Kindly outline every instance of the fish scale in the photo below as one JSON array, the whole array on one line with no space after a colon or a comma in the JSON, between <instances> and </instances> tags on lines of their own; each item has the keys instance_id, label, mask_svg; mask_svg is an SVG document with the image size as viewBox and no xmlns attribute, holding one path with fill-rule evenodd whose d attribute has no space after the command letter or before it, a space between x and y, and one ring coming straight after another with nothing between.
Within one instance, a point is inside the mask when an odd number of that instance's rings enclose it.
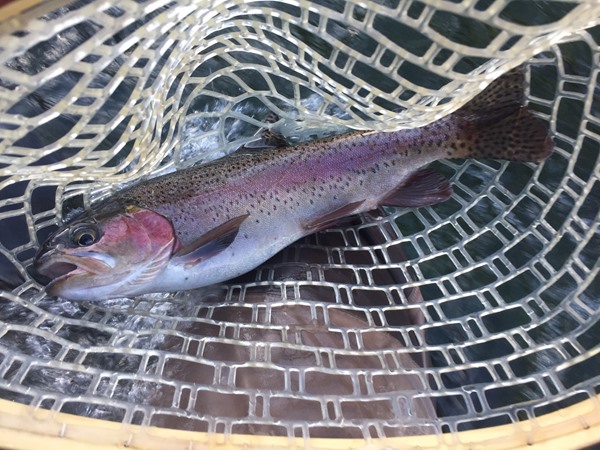
<instances>
[{"instance_id":1,"label":"fish scale","mask_svg":"<svg viewBox=\"0 0 600 450\"><path fill-rule=\"evenodd\" d=\"M38 273L52 278L48 288L52 293L74 299L97 299L195 288L231 279L254 268L294 241L310 233L327 228L346 216L375 209L379 206L415 207L430 205L446 200L452 193L446 178L424 167L431 162L443 158L491 158L518 161L541 161L551 152L552 144L543 125L522 104L522 74L514 71L495 82L484 94L453 114L424 127L387 133L367 131L356 131L301 145L234 154L213 162L151 179L125 189L64 226L46 242L36 257L35 267ZM132 238L144 244L131 247ZM94 267L94 272L86 273L84 267ZM127 235L130 228L137 234Z\"/></svg>"}]
</instances>

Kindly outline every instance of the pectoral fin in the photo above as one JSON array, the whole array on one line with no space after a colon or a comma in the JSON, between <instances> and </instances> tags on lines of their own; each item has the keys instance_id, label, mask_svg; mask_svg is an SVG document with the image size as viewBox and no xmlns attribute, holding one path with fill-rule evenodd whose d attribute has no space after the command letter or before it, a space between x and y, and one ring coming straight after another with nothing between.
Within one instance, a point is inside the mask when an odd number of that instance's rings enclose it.
<instances>
[{"instance_id":1,"label":"pectoral fin","mask_svg":"<svg viewBox=\"0 0 600 450\"><path fill-rule=\"evenodd\" d=\"M235 239L243 222L249 216L247 214L229 220L204 234L190 244L181 247L174 255L175 261L188 265L194 265L218 254L230 246Z\"/></svg>"},{"instance_id":2,"label":"pectoral fin","mask_svg":"<svg viewBox=\"0 0 600 450\"><path fill-rule=\"evenodd\" d=\"M419 207L432 205L446 200L452 195L452 189L447 179L442 175L430 169L421 169L414 173L403 183L392 191L387 194L380 203L380 205L406 207Z\"/></svg>"},{"instance_id":3,"label":"pectoral fin","mask_svg":"<svg viewBox=\"0 0 600 450\"><path fill-rule=\"evenodd\" d=\"M350 215L355 212L358 207L365 201L363 200L351 203L344 206L304 224L305 229L311 232L317 232L331 227L341 219Z\"/></svg>"}]
</instances>

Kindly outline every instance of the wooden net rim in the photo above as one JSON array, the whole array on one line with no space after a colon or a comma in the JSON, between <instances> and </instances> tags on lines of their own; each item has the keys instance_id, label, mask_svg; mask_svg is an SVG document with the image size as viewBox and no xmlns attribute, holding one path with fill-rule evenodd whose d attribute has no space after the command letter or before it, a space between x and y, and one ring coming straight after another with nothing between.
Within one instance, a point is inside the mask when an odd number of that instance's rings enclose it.
<instances>
[{"instance_id":1,"label":"wooden net rim","mask_svg":"<svg viewBox=\"0 0 600 450\"><path fill-rule=\"evenodd\" d=\"M14 449L103 449L125 448L132 449L184 449L207 448L257 449L272 448L352 449L367 448L471 449L475 448L498 449L524 449L547 448L550 443L552 448L571 449L581 448L600 442L600 395L565 408L533 419L506 425L446 434L374 439L368 441L361 439L292 438L256 435L232 435L178 430L118 423L45 410L5 400L0 400L0 432L3 448Z\"/></svg>"}]
</instances>

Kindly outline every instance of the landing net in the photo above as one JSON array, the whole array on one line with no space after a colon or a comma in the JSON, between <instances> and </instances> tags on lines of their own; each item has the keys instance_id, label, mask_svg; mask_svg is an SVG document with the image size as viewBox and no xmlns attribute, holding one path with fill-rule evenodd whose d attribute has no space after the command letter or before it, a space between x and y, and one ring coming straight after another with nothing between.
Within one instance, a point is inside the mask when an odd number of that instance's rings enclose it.
<instances>
[{"instance_id":1,"label":"landing net","mask_svg":"<svg viewBox=\"0 0 600 450\"><path fill-rule=\"evenodd\" d=\"M0 11L0 280L0 398L28 406L22 416L45 410L124 424L207 432L206 437L251 434L304 438L355 438L360 441L409 435L435 435L435 442L461 442L460 431L514 424L506 436L518 435L522 445L540 435L518 433L557 411L565 411L559 426L544 428L545 439L588 428L600 420L599 389L600 294L598 213L600 202L600 7L596 1L542 2L497 0L431 1L203 1L147 1L13 2ZM528 105L548 125L557 149L545 163L537 165L490 161L440 162L434 165L452 180L455 194L448 202L424 209L384 209L300 241L250 274L226 284L193 291L90 303L49 298L26 272L39 245L69 213L139 179L219 157L253 142L263 126L282 133L292 144L350 128L392 130L426 124L458 109L499 75L524 62ZM0 425L15 428L4 411Z\"/></svg>"}]
</instances>

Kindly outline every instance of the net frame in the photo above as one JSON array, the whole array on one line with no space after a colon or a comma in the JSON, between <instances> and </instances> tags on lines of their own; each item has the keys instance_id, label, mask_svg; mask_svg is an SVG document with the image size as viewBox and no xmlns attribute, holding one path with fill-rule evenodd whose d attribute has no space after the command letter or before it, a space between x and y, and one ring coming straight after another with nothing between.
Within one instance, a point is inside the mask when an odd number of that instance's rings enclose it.
<instances>
[{"instance_id":1,"label":"net frame","mask_svg":"<svg viewBox=\"0 0 600 450\"><path fill-rule=\"evenodd\" d=\"M586 129L586 133L584 133L583 137L578 137L575 139L570 139L568 138L563 140L568 144L575 146L575 147L580 145L580 139L583 139L586 135L588 136L592 135L591 136L595 138L598 136L593 131L587 130ZM576 189L571 193L575 196L580 196L581 198L585 197L581 194L584 194L589 193L590 187L588 186L584 186L582 191L581 192L581 187L578 189ZM593 22L597 20L593 18L591 19L589 18L594 16L592 15L585 17L585 24L588 25ZM564 147L562 150L559 144L559 147L558 152L561 153L566 156L570 156L569 152L565 151ZM135 169L127 173L129 177L131 175L135 176L136 174ZM593 40L588 34L588 38L584 37L584 39L588 39L590 43L594 41ZM579 203L575 204L579 207L580 207L583 200L579 200ZM160 159L161 162L163 158L157 158L155 161L156 165ZM171 152L172 151L172 147L167 149L167 153ZM538 50L544 48L540 43L540 47L536 49ZM564 32L560 39L565 39L565 37ZM461 174L460 170L459 168L458 173L457 177ZM552 108L557 108L558 106L554 105L556 106L552 106ZM353 117L354 120L358 120L357 117ZM103 172L98 172L97 175L98 175L102 173L103 175ZM563 94L567 94L566 96L568 97L568 93L564 92ZM439 112L439 114L446 114L443 112ZM472 192L473 195L477 194L476 192ZM587 232L591 233L592 228ZM575 77L574 81L577 81L577 78ZM24 175L31 175L32 171L31 173ZM454 433L451 435L455 435L458 433ZM555 39L559 39L555 36L554 37ZM538 54L538 51L534 52ZM556 132L558 130L552 130ZM594 11L592 10L587 10L590 11ZM573 96L573 94L569 95ZM560 137L564 137L564 135ZM542 416L540 417L544 417L546 416ZM351 93L354 94L354 92ZM337 17L339 16L334 16ZM572 35L571 38L573 37ZM539 59L538 62L540 61ZM25 291L24 289L23 292ZM311 440L312 442L312 437Z\"/></svg>"},{"instance_id":2,"label":"net frame","mask_svg":"<svg viewBox=\"0 0 600 450\"><path fill-rule=\"evenodd\" d=\"M598 397L538 418L519 423L518 427L510 425L467 431L446 435L430 435L375 439L367 443L361 439L334 439L312 438L307 443L306 439L257 435L229 435L130 425L126 426L111 422L37 409L0 400L0 425L7 448L24 449L34 449L42 445L46 448L63 448L67 450L88 446L92 448L147 448L178 449L199 446L203 448L242 448L246 449L273 448L304 448L308 446L315 449L356 448L386 448L431 449L443 448L468 449L478 446L486 448L513 449L545 448L549 445L566 449L584 448L596 444L600 439L600 428L597 411Z\"/></svg>"}]
</instances>

